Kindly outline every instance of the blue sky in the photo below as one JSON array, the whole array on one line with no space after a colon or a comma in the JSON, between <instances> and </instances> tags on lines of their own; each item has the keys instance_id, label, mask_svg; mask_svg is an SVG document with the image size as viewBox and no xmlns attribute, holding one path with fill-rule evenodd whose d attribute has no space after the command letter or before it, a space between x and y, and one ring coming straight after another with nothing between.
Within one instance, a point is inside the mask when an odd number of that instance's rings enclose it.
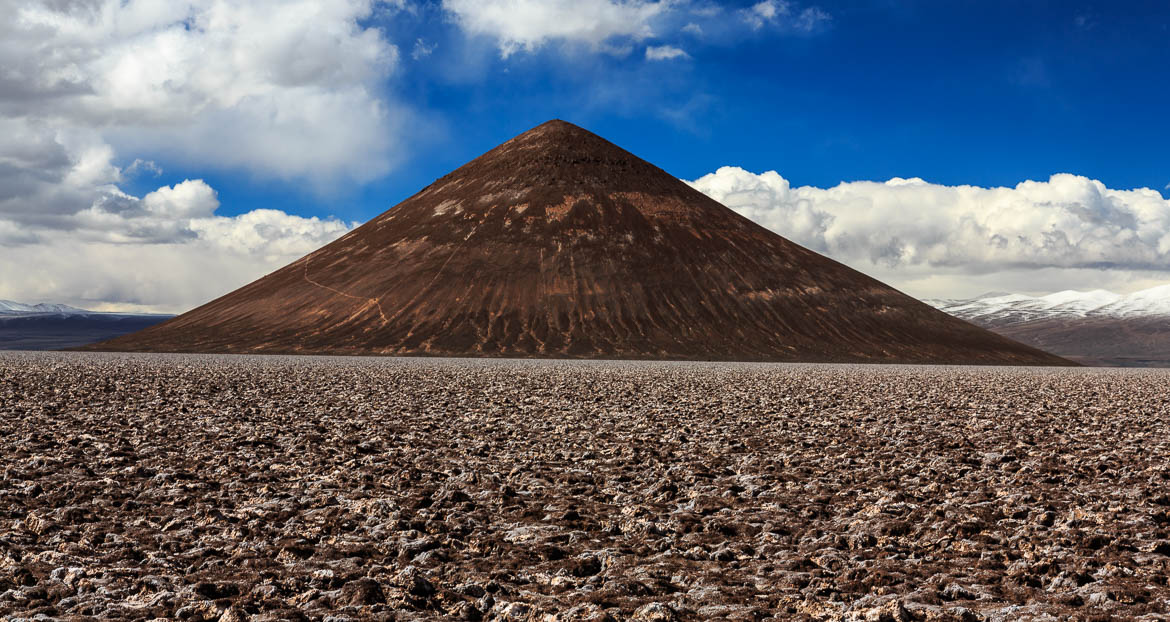
<instances>
[{"instance_id":1,"label":"blue sky","mask_svg":"<svg viewBox=\"0 0 1170 622\"><path fill-rule=\"evenodd\" d=\"M1170 90L1170 7L1164 3L858 1L818 3L832 18L811 33L769 29L737 32L733 40L710 41L685 35L668 39L689 54L689 60L648 62L638 49L622 56L551 42L532 52L502 57L490 37L469 39L439 6L419 6L418 11L370 17L365 23L384 30L403 52L403 62L384 88L412 108L421 126L405 136L402 159L390 173L366 184L315 189L295 180L260 179L246 171L170 167L164 156L155 156L166 184L201 176L218 190L223 214L241 213L272 201L300 213L365 221L408 196L436 178L516 134L551 118L562 118L586 127L683 178L693 179L730 163L753 171L776 170L795 184L828 187L842 181L919 177L940 184L1010 185L1064 171L1092 177L1113 188L1165 188L1170 182L1170 123L1166 119ZM434 51L416 61L408 56L419 38ZM728 3L728 9L749 8L754 2ZM147 192L156 179L144 179L138 188Z\"/></svg>"},{"instance_id":2,"label":"blue sky","mask_svg":"<svg viewBox=\"0 0 1170 622\"><path fill-rule=\"evenodd\" d=\"M647 62L643 55L612 56L550 45L533 53L500 58L489 41L466 42L456 26L433 8L399 25L396 18L372 21L404 41L420 37L436 48L430 57L403 64L403 75L392 78L402 99L416 104L428 127L411 139L410 157L394 172L353 198L353 213L312 197L317 210L363 220L501 141L549 118L564 118L589 128L688 180L730 163L755 171L777 170L795 183L828 186L844 181L916 176L942 184L1012 185L1024 179L1043 179L1056 172L1080 173L1119 188L1164 188L1170 181L1170 124L1165 117L1170 88L1165 67L1170 65L1170 8L1164 3L1130 3L1119 11L1116 3L1032 2L822 2L832 21L812 33L744 32L742 41L709 43L685 36L680 44L692 58L673 62ZM249 199L236 206L226 200L247 178L225 177L219 187L226 209L245 210L275 188L240 188ZM481 56L472 76L464 69L466 55Z\"/></svg>"},{"instance_id":3,"label":"blue sky","mask_svg":"<svg viewBox=\"0 0 1170 622\"><path fill-rule=\"evenodd\" d=\"M0 60L21 70L0 86L0 120L12 128L10 191L0 174L0 201L0 249L15 267L0 276L0 298L49 298L93 306L178 310L251 279L369 219L489 148L552 117L576 122L641 156L787 236L920 296L967 295L986 289L1108 288L1123 291L1170 280L1170 157L1166 102L1170 100L1170 7L1163 2L822 1L548 0L242 3L221 0L167 3L97 1L86 5L24 3L5 37L26 45L0 48ZM167 285L143 268L130 280L87 276L83 293L67 273L69 263L153 264L195 266L190 287ZM929 226L881 231L882 209L922 214ZM51 265L70 235L97 253ZM67 48L81 58L64 67L43 59ZM59 163L60 175L34 174L45 160ZM232 263L205 264L208 253L233 255ZM974 220L978 231L960 239L955 232ZM911 186L885 184L894 178L917 179ZM103 33L77 44L80 31Z\"/></svg>"}]
</instances>

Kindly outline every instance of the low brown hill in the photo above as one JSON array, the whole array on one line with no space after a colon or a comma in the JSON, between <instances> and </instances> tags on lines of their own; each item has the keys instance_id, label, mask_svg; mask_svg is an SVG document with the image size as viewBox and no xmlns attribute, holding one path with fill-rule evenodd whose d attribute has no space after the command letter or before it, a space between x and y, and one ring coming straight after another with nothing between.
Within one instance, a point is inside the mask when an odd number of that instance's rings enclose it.
<instances>
[{"instance_id":1,"label":"low brown hill","mask_svg":"<svg viewBox=\"0 0 1170 622\"><path fill-rule=\"evenodd\" d=\"M591 133L564 121L550 121L502 144L329 245L257 281L155 327L89 347L101 350L252 353L303 353L932 363L1065 364L1069 362L955 319L858 272L797 245L739 215L658 168Z\"/></svg>"},{"instance_id":2,"label":"low brown hill","mask_svg":"<svg viewBox=\"0 0 1170 622\"><path fill-rule=\"evenodd\" d=\"M1170 317L1133 317L1127 318L1090 316L1081 318L1048 319L1020 322L1000 326L988 325L988 329L1012 339L1055 353L1081 364L1099 366L1144 367L1170 367Z\"/></svg>"}]
</instances>

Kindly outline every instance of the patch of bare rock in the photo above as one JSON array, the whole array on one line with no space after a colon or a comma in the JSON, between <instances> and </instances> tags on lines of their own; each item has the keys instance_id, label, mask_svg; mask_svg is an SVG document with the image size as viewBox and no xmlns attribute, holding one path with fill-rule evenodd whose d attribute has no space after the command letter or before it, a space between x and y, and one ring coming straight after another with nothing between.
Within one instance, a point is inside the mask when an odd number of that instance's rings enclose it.
<instances>
[{"instance_id":1,"label":"patch of bare rock","mask_svg":"<svg viewBox=\"0 0 1170 622\"><path fill-rule=\"evenodd\" d=\"M171 620L231 622L253 620L758 620L957 621L980 620L1168 620L1170 611L1170 374L1164 371L590 362L0 353L0 618L14 620Z\"/></svg>"}]
</instances>

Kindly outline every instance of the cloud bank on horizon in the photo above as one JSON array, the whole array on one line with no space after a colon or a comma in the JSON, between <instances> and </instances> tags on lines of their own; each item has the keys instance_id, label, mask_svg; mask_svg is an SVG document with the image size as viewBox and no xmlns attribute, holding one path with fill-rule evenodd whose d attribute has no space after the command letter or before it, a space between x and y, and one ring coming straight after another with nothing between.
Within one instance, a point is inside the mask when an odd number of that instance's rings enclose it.
<instances>
[{"instance_id":1,"label":"cloud bank on horizon","mask_svg":"<svg viewBox=\"0 0 1170 622\"><path fill-rule=\"evenodd\" d=\"M1034 291L1036 274L1042 274L1053 290L1096 287L1118 282L1114 271L1170 273L1170 202L1154 189L1115 190L1094 179L1068 174L1054 174L1046 181L1022 181L1014 187L949 186L929 183L919 178L845 182L830 188L794 187L775 170L757 174L730 165L687 183L756 222L796 242L888 282L916 285L920 291L943 279L987 284L987 291L1008 287Z\"/></svg>"},{"instance_id":2,"label":"cloud bank on horizon","mask_svg":"<svg viewBox=\"0 0 1170 622\"><path fill-rule=\"evenodd\" d=\"M699 0L443 0L440 4L394 1L91 0L70 2L31 0L7 2L9 17L0 27L0 213L0 299L60 302L101 309L181 311L225 293L341 236L357 223L267 202L256 208L233 203L209 176L243 176L245 184L283 184L326 200L342 188L369 188L401 172L403 162L421 149L407 137L419 120L436 114L402 76L442 65L437 55L476 56L476 46L451 51L461 40L490 50L504 71L522 70L536 58L581 65L590 57L658 68L677 80L694 71L704 49L726 50L770 37L800 40L830 33L838 17L815 2L764 0L728 4ZM1038 290L1098 287L1128 290L1170 279L1170 202L1153 189L1114 190L1088 177L1063 174L1006 188L931 184L915 178L794 187L777 172L754 174L730 165L688 183L778 233L919 296L937 297L996 289ZM450 28L452 40L437 38L435 28ZM701 106L703 94L681 108Z\"/></svg>"}]
</instances>

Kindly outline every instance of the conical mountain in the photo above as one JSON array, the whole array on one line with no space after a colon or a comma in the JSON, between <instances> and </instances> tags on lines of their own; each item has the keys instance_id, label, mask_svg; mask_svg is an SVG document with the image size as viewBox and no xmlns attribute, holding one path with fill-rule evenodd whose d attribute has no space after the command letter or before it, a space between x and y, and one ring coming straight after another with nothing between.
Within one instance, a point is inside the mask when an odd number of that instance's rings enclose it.
<instances>
[{"instance_id":1,"label":"conical mountain","mask_svg":"<svg viewBox=\"0 0 1170 622\"><path fill-rule=\"evenodd\" d=\"M338 240L257 281L155 327L91 347L106 350L193 352L380 354L805 361L1066 364L1064 360L1017 343L947 315L851 269L793 243L739 215L658 168L591 133L564 121L550 121L493 149Z\"/></svg>"}]
</instances>

